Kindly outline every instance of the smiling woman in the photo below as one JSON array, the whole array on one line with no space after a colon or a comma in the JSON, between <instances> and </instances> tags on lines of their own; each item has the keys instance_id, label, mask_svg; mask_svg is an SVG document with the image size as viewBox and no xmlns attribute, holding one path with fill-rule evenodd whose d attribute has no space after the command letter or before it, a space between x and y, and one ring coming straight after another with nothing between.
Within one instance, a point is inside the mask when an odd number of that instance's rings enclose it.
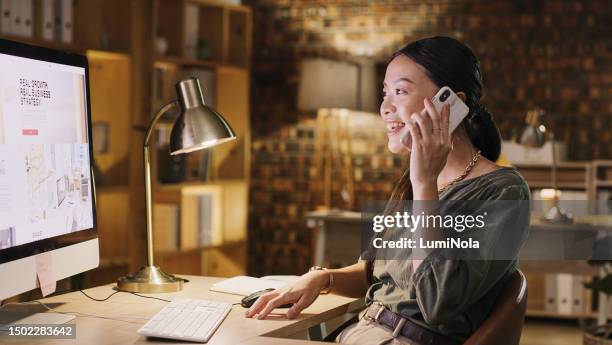
<instances>
[{"instance_id":1,"label":"smiling woman","mask_svg":"<svg viewBox=\"0 0 612 345\"><path fill-rule=\"evenodd\" d=\"M482 94L481 72L478 60L466 45L450 37L432 37L408 44L392 56L385 74L380 114L387 127L388 149L397 155L409 155L409 162L391 195L385 214L392 215L403 209L403 201L442 200L484 200L486 205L491 200L529 200L529 188L516 169L498 167L495 163L500 153L501 137L491 115L479 102ZM265 318L274 308L287 303L294 303L286 317L293 318L314 301L322 290L353 297L365 295L368 308L364 313L368 316L346 328L337 338L341 343L354 344L458 344L463 342L484 322L509 278L516 270L516 257L505 260L449 260L442 248L454 249L440 231L428 231L427 226L417 226L410 236L412 242L429 244L398 251L403 256L393 260L377 256L377 248L371 247L357 264L340 269L311 271L289 286L263 295L246 313L247 317ZM467 115L453 132L449 131L450 111L447 105L439 112L431 101L432 97L446 85L469 107ZM495 219L495 224L513 224L512 233L523 243L530 218L523 213L520 202L513 203L511 207ZM480 210L470 209L466 203L456 202L454 207L445 209L449 214L478 215ZM412 213L435 217L441 214L440 209L423 207L424 203L412 202ZM487 228L485 243L494 243L505 231L502 226ZM459 251L465 247L476 251L476 257L487 257L480 254L493 249L459 242ZM379 234L385 239L386 229Z\"/></svg>"}]
</instances>

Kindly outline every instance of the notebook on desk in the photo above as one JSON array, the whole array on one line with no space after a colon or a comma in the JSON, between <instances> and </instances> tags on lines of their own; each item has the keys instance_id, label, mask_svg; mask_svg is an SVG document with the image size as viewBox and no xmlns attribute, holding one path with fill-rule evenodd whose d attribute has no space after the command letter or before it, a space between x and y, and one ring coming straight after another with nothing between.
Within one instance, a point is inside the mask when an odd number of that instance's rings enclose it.
<instances>
[{"instance_id":1,"label":"notebook on desk","mask_svg":"<svg viewBox=\"0 0 612 345\"><path fill-rule=\"evenodd\" d=\"M253 293L270 288L279 289L298 278L295 276L267 276L260 278L245 276L238 276L228 279L227 279L212 285L210 289L212 291L238 295L247 296Z\"/></svg>"}]
</instances>

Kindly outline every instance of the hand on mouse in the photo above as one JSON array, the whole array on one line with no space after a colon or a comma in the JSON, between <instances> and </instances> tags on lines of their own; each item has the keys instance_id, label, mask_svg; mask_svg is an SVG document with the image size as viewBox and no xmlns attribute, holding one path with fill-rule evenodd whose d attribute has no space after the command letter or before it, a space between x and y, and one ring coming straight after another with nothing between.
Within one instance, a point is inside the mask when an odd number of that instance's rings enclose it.
<instances>
[{"instance_id":1,"label":"hand on mouse","mask_svg":"<svg viewBox=\"0 0 612 345\"><path fill-rule=\"evenodd\" d=\"M254 317L258 319L263 319L274 309L284 304L291 303L294 305L285 313L287 318L292 319L298 316L302 310L311 305L316 299L322 289L328 286L329 282L329 273L322 270L317 270L306 273L293 283L281 289L275 290L261 295L253 305L246 311L245 316L248 318Z\"/></svg>"}]
</instances>

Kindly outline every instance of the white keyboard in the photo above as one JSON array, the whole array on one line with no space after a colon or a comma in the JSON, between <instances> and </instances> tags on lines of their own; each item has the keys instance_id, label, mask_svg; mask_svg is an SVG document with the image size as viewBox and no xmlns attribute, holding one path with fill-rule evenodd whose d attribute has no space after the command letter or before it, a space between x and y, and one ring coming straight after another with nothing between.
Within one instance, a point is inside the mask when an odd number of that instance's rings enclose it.
<instances>
[{"instance_id":1,"label":"white keyboard","mask_svg":"<svg viewBox=\"0 0 612 345\"><path fill-rule=\"evenodd\" d=\"M173 300L160 311L142 327L138 331L139 334L146 336L198 342L207 342L230 311L232 307L231 303L202 300L186 299L181 298Z\"/></svg>"}]
</instances>

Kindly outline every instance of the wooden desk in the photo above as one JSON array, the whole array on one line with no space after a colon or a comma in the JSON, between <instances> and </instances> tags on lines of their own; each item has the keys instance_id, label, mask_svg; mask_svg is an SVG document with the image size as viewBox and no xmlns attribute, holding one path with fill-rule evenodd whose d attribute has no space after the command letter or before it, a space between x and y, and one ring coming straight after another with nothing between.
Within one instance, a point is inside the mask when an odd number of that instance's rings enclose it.
<instances>
[{"instance_id":1,"label":"wooden desk","mask_svg":"<svg viewBox=\"0 0 612 345\"><path fill-rule=\"evenodd\" d=\"M76 340L54 339L35 340L31 339L0 338L2 344L101 344L107 345L116 344L183 344L187 342L178 342L161 339L148 339L138 334L137 330L167 304L167 302L144 298L127 293L117 293L107 301L99 302L89 299L79 292L74 292L39 300L47 304L62 304L55 309L64 312L77 312L125 320L121 321L81 316L77 313L77 318L70 323L76 323ZM256 339L265 336L283 337L290 336L305 331L309 328L349 312L357 310L363 305L363 301L332 295L321 295L313 305L303 311L299 318L292 320L287 319L282 316L287 309L280 309L270 314L266 320L248 319L244 317L245 309L239 305L235 306L207 344L238 344L243 342L257 344L265 344L274 343L274 339ZM168 299L179 297L220 301L235 303L240 302L240 296L209 291L209 286L225 278L184 276L191 281L186 284L183 290L177 293L147 295ZM93 298L104 298L113 292L113 284L85 290ZM292 341L286 339L275 343L307 344L307 341ZM7 310L14 306L6 306Z\"/></svg>"}]
</instances>

